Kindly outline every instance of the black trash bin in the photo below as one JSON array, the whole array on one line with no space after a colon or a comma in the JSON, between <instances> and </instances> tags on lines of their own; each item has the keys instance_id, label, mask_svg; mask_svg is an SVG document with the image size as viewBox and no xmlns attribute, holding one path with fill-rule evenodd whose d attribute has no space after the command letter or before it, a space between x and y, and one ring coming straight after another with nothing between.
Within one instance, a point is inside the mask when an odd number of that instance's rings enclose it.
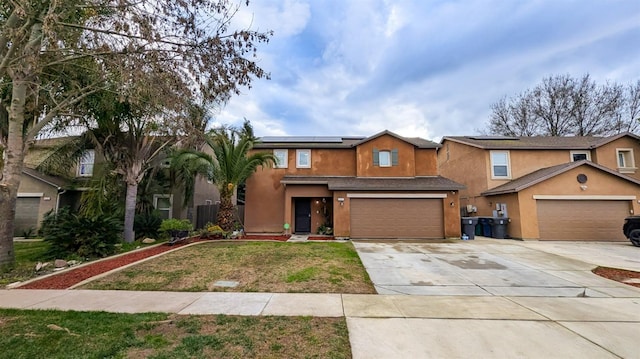
<instances>
[{"instance_id":1,"label":"black trash bin","mask_svg":"<svg viewBox=\"0 0 640 359\"><path fill-rule=\"evenodd\" d=\"M493 234L493 238L501 239L505 239L507 235L507 226L509 222L509 218L492 218L490 219L492 234Z\"/></svg>"},{"instance_id":2,"label":"black trash bin","mask_svg":"<svg viewBox=\"0 0 640 359\"><path fill-rule=\"evenodd\" d=\"M468 236L468 239L473 240L475 237L475 228L478 223L478 217L462 217L461 221L462 223L462 232Z\"/></svg>"},{"instance_id":3,"label":"black trash bin","mask_svg":"<svg viewBox=\"0 0 640 359\"><path fill-rule=\"evenodd\" d=\"M490 218L485 217L481 217L480 219L479 217L479 223L482 227L482 232L481 234L485 237L491 237L492 235L491 227Z\"/></svg>"}]
</instances>

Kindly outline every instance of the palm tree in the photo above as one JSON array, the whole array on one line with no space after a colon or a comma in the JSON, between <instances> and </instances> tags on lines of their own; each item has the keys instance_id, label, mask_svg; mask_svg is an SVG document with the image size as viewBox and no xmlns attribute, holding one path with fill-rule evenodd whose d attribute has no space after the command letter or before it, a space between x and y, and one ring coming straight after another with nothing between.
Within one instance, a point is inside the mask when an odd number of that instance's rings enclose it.
<instances>
[{"instance_id":1,"label":"palm tree","mask_svg":"<svg viewBox=\"0 0 640 359\"><path fill-rule=\"evenodd\" d=\"M261 166L270 166L275 163L276 159L270 152L251 152L258 139L254 136L253 129L249 122L245 120L242 128L223 126L213 130L205 137L206 145L210 147L214 154L214 157L192 150L184 150L175 156L173 166L188 174L187 178L192 179L196 173L207 174L215 184L220 194L220 205L217 215L217 223L224 231L230 231L234 229L235 219L232 198L236 191L239 184L243 183Z\"/></svg>"}]
</instances>

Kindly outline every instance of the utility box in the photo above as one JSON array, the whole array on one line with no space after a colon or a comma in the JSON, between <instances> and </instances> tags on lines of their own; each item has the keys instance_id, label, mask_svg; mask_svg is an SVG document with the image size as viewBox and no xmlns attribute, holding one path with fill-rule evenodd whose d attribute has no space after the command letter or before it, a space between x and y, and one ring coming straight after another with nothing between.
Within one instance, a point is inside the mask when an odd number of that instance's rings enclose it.
<instances>
[{"instance_id":1,"label":"utility box","mask_svg":"<svg viewBox=\"0 0 640 359\"><path fill-rule=\"evenodd\" d=\"M479 218L477 217L462 217L461 221L462 225L462 232L467 235L470 240L471 238L471 240L475 238L475 234L476 226L478 223Z\"/></svg>"}]
</instances>

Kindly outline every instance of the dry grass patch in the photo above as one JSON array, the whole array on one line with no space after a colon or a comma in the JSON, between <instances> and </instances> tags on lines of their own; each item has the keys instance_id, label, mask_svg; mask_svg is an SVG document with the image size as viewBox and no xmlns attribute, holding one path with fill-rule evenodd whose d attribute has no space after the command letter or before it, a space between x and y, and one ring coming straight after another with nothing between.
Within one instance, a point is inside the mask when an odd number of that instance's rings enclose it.
<instances>
[{"instance_id":1,"label":"dry grass patch","mask_svg":"<svg viewBox=\"0 0 640 359\"><path fill-rule=\"evenodd\" d=\"M335 293L375 293L374 288L352 244L348 242L344 243L291 243L269 242L205 242L160 257L123 270L85 285L82 289L153 290L184 291L284 292ZM216 281L234 281L240 284L234 288L213 286Z\"/></svg>"},{"instance_id":2,"label":"dry grass patch","mask_svg":"<svg viewBox=\"0 0 640 359\"><path fill-rule=\"evenodd\" d=\"M8 310L0 308L0 358L152 358L156 359L181 358L351 358L346 320L342 318L278 317L251 317L216 315L198 316L169 315L162 313L127 314L96 312Z\"/></svg>"}]
</instances>

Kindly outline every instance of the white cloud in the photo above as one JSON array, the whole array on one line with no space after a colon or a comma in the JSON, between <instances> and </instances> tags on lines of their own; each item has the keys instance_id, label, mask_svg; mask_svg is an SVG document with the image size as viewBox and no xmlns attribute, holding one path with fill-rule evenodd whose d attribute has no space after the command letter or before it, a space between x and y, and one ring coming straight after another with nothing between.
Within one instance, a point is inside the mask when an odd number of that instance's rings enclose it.
<instances>
[{"instance_id":1,"label":"white cloud","mask_svg":"<svg viewBox=\"0 0 640 359\"><path fill-rule=\"evenodd\" d=\"M245 117L251 120L259 135L275 134L318 135L371 135L385 129L405 135L417 135L432 139L446 135L473 134L486 123L491 104L503 96L510 96L537 85L545 76L567 73L577 77L589 72L598 81L610 80L625 83L637 80L640 73L640 46L632 46L640 35L640 8L635 0L624 0L603 3L597 2L540 0L523 2L468 0L454 2L398 0L345 1L333 0L307 2L290 0L251 1L254 24L262 30L273 28L276 32L272 42L259 48L260 65L272 73L273 81L258 80L253 88L230 102L220 118L230 120Z\"/></svg>"}]
</instances>

